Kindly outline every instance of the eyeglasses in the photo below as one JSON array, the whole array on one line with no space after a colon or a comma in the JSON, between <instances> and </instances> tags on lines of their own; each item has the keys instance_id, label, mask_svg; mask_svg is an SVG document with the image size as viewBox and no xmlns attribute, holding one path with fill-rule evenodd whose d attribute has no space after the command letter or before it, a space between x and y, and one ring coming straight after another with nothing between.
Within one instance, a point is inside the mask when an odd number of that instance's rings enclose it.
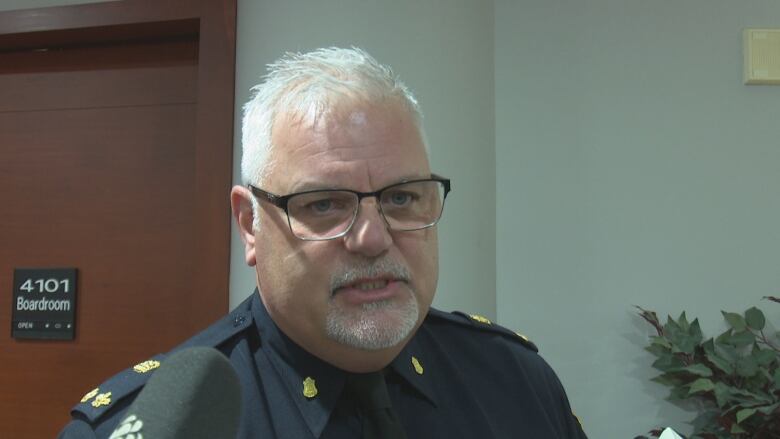
<instances>
[{"instance_id":1,"label":"eyeglasses","mask_svg":"<svg viewBox=\"0 0 780 439\"><path fill-rule=\"evenodd\" d=\"M345 189L329 189L305 191L282 196L271 193L251 185L249 187L253 195L284 210L287 215L289 227L294 236L302 240L327 240L339 238L349 232L357 217L361 200L367 197L375 197L378 202L379 210L387 226L393 231L411 231L424 229L436 225L442 214L445 199L450 190L450 180L433 174L431 178L406 181L390 185L374 192L361 192Z\"/></svg>"}]
</instances>

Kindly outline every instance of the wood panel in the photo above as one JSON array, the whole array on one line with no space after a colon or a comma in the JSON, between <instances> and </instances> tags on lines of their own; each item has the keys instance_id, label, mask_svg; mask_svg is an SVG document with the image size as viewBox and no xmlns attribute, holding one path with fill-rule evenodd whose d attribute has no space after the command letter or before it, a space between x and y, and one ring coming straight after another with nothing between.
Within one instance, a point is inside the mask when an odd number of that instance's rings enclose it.
<instances>
[{"instance_id":1,"label":"wood panel","mask_svg":"<svg viewBox=\"0 0 780 439\"><path fill-rule=\"evenodd\" d=\"M120 370L175 345L227 312L228 295L229 213L228 195L231 182L235 1L155 1L128 0L112 3L0 13L0 267L0 327L9 328L13 267L76 267L80 269L76 337L73 341L12 340L9 332L0 337L1 360L0 389L0 437L52 437L67 422L69 408L98 383Z\"/></svg>"}]
</instances>

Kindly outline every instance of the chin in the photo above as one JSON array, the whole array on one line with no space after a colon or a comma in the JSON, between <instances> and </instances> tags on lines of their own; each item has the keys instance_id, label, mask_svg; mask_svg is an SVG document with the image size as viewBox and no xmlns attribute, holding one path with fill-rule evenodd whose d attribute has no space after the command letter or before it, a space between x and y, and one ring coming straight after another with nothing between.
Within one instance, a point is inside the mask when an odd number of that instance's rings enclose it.
<instances>
[{"instance_id":1,"label":"chin","mask_svg":"<svg viewBox=\"0 0 780 439\"><path fill-rule=\"evenodd\" d=\"M417 327L420 319L419 306L413 296L400 304L389 301L382 301L363 304L359 310L345 310L338 307L332 306L328 313L326 320L326 332L328 337L344 345L357 349L375 351L395 347L408 338Z\"/></svg>"}]
</instances>

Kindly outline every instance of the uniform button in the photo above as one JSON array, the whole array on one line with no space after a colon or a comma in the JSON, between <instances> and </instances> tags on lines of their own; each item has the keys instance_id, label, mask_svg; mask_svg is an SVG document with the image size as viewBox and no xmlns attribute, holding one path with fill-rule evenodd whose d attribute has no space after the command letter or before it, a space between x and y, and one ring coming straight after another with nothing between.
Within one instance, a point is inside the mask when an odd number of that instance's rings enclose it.
<instances>
[{"instance_id":1,"label":"uniform button","mask_svg":"<svg viewBox=\"0 0 780 439\"><path fill-rule=\"evenodd\" d=\"M233 325L235 327L237 327L241 325L245 322L246 317L242 315L234 318Z\"/></svg>"}]
</instances>

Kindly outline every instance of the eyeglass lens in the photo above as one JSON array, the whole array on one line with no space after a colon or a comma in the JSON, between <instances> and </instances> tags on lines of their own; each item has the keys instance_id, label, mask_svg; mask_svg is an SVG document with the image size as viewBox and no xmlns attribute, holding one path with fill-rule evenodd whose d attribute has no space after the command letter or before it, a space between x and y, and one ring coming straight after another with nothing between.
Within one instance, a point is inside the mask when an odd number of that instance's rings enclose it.
<instances>
[{"instance_id":1,"label":"eyeglass lens","mask_svg":"<svg viewBox=\"0 0 780 439\"><path fill-rule=\"evenodd\" d=\"M351 226L357 214L359 206L359 199L357 194L348 191L324 190L296 195L288 200L288 214L291 230L297 236L304 239L326 239L338 236L346 232ZM441 214L444 195L444 185L437 181L422 181L394 185L383 190L380 195L380 209L389 227L394 230L416 230L431 226L437 222Z\"/></svg>"}]
</instances>

